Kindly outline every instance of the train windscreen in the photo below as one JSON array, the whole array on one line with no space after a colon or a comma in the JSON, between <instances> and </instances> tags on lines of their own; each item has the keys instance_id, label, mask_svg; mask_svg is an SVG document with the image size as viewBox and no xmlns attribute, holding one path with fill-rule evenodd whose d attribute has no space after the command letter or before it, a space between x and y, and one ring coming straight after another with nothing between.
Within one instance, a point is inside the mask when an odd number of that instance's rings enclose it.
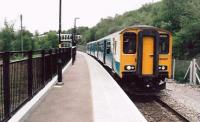
<instances>
[{"instance_id":1,"label":"train windscreen","mask_svg":"<svg viewBox=\"0 0 200 122\"><path fill-rule=\"evenodd\" d=\"M132 32L126 32L125 34L124 32L123 39L123 50L124 54L132 54L136 53L136 34Z\"/></svg>"},{"instance_id":2,"label":"train windscreen","mask_svg":"<svg viewBox=\"0 0 200 122\"><path fill-rule=\"evenodd\" d=\"M166 34L162 34L164 35L160 35L159 49L159 53L162 54L168 54L169 52L169 36Z\"/></svg>"}]
</instances>

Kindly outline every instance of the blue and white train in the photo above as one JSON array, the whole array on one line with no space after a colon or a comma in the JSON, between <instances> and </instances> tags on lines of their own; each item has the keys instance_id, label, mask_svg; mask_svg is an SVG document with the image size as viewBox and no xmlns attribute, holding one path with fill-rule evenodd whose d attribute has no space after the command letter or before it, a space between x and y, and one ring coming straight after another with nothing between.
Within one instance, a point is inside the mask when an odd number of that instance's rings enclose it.
<instances>
[{"instance_id":1,"label":"blue and white train","mask_svg":"<svg viewBox=\"0 0 200 122\"><path fill-rule=\"evenodd\" d=\"M91 55L107 66L112 70L127 84L135 86L145 89L149 89L158 91L165 88L165 81L164 83L165 78L171 78L172 72L171 67L172 63L172 34L165 30L150 26L142 25L135 26L129 27L117 32L95 41L87 43L87 54Z\"/></svg>"}]
</instances>

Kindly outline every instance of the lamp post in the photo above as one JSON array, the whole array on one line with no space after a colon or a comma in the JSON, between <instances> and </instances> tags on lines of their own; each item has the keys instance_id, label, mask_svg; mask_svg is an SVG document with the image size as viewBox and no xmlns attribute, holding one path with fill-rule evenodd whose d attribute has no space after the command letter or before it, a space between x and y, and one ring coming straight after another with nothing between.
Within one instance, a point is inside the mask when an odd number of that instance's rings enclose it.
<instances>
[{"instance_id":1,"label":"lamp post","mask_svg":"<svg viewBox=\"0 0 200 122\"><path fill-rule=\"evenodd\" d=\"M20 34L21 46L21 51L25 50L23 48L23 41L22 37L23 29L22 21L23 17L22 19L22 13L20 16L20 28L21 26Z\"/></svg>"},{"instance_id":2,"label":"lamp post","mask_svg":"<svg viewBox=\"0 0 200 122\"><path fill-rule=\"evenodd\" d=\"M76 37L76 20L79 19L81 19L77 17L75 18L74 19L74 27L73 31L72 35L73 33L72 40L72 66L74 64L76 57L76 40L77 42Z\"/></svg>"},{"instance_id":3,"label":"lamp post","mask_svg":"<svg viewBox=\"0 0 200 122\"><path fill-rule=\"evenodd\" d=\"M72 46L76 46L76 20L81 18L75 17L74 20L74 24L73 35Z\"/></svg>"},{"instance_id":4,"label":"lamp post","mask_svg":"<svg viewBox=\"0 0 200 122\"><path fill-rule=\"evenodd\" d=\"M61 19L62 5L62 0L60 0L59 3L59 44L58 59L57 63L58 67L58 80L57 85L63 85L64 84L62 80L62 63L61 52L61 48L60 50L61 46Z\"/></svg>"},{"instance_id":5,"label":"lamp post","mask_svg":"<svg viewBox=\"0 0 200 122\"><path fill-rule=\"evenodd\" d=\"M59 35L59 47L60 49L61 39L61 18L62 14L61 16L62 12L62 0L59 0L59 33L58 31Z\"/></svg>"}]
</instances>

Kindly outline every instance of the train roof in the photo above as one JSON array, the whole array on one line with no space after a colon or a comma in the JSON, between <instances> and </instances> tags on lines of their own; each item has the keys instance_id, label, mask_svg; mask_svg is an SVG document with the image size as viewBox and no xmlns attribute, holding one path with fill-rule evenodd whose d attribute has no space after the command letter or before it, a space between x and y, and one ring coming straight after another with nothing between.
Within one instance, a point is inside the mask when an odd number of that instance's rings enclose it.
<instances>
[{"instance_id":1,"label":"train roof","mask_svg":"<svg viewBox=\"0 0 200 122\"><path fill-rule=\"evenodd\" d=\"M89 44L90 43L94 43L107 38L111 36L111 35L120 34L127 30L132 29L154 29L162 31L167 33L170 34L170 32L166 30L158 28L153 26L145 25L132 25L134 26L130 26L125 28L121 30L116 32L104 37L94 41L87 43Z\"/></svg>"},{"instance_id":2,"label":"train roof","mask_svg":"<svg viewBox=\"0 0 200 122\"><path fill-rule=\"evenodd\" d=\"M134 25L123 29L120 31L118 32L121 33L125 31L125 30L137 28L135 29L154 29L162 31L167 33L171 33L169 31L159 28L153 26L145 25Z\"/></svg>"}]
</instances>

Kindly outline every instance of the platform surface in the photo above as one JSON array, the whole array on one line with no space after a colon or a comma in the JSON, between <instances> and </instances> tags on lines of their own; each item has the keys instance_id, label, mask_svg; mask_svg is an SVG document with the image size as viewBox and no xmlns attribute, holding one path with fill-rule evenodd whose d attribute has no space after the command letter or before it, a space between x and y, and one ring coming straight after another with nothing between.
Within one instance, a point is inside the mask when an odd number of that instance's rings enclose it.
<instances>
[{"instance_id":1,"label":"platform surface","mask_svg":"<svg viewBox=\"0 0 200 122\"><path fill-rule=\"evenodd\" d=\"M100 64L91 57L84 53L77 53L77 57L76 61L74 65L69 67L63 74L63 78L64 84L62 87L53 87L49 92L42 102L38 105L28 117L25 121L28 122L45 122L43 121L52 122L147 122L143 116L132 102L124 92L118 85L114 80L104 69Z\"/></svg>"}]
</instances>

